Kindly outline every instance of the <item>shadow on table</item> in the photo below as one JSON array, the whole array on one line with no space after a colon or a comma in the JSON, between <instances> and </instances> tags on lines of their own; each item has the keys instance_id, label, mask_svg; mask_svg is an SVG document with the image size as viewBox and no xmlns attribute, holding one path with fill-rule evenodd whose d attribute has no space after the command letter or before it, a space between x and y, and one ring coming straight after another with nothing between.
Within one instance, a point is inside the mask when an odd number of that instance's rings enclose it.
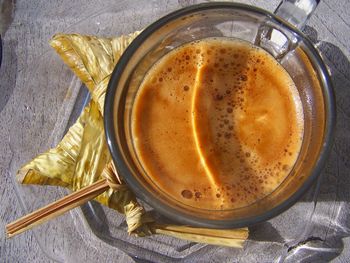
<instances>
[{"instance_id":1,"label":"shadow on table","mask_svg":"<svg viewBox=\"0 0 350 263\"><path fill-rule=\"evenodd\" d=\"M13 92L16 84L17 64L17 56L16 54L17 42L13 40L8 41L4 41L2 38L2 50L3 54L2 59L2 64L0 68L0 88L1 92L0 99L0 113L2 112Z\"/></svg>"},{"instance_id":2,"label":"shadow on table","mask_svg":"<svg viewBox=\"0 0 350 263\"><path fill-rule=\"evenodd\" d=\"M304 32L315 44L330 72L336 99L337 122L333 148L322 174L318 192L317 205L312 218L312 224L308 238L298 244L289 248L289 255L286 259L292 262L328 262L337 257L343 252L344 247L343 238L350 236L350 216L348 212L350 208L350 133L350 65L349 61L340 48L328 42L322 41L318 41L318 32L313 28L306 25ZM308 194L303 197L302 201L312 202L313 195Z\"/></svg>"},{"instance_id":3,"label":"shadow on table","mask_svg":"<svg viewBox=\"0 0 350 263\"><path fill-rule=\"evenodd\" d=\"M4 35L9 27L13 20L13 12L15 4L15 1L8 0L0 1L0 30L2 45L2 54L0 54L1 58L2 58L0 70L0 87L1 92L0 101L0 112L2 111L9 99L13 92L15 86L17 69L17 56L16 52L17 46L17 42L13 40L4 41Z\"/></svg>"}]
</instances>

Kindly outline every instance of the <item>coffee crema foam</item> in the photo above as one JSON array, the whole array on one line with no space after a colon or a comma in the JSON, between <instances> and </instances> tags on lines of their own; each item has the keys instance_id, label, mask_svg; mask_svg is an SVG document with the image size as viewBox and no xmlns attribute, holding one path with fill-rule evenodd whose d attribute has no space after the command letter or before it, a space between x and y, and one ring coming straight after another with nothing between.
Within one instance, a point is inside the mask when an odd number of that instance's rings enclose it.
<instances>
[{"instance_id":1,"label":"coffee crema foam","mask_svg":"<svg viewBox=\"0 0 350 263\"><path fill-rule=\"evenodd\" d=\"M296 160L301 147L303 132L303 115L301 101L296 87L291 78L282 66L267 52L246 42L221 38L211 38L186 44L170 52L163 57L149 70L142 83L136 96L132 112L132 135L137 156L148 177L146 178L156 184L161 190L182 203L198 208L211 209L233 209L249 205L273 192L288 175Z\"/></svg>"}]
</instances>

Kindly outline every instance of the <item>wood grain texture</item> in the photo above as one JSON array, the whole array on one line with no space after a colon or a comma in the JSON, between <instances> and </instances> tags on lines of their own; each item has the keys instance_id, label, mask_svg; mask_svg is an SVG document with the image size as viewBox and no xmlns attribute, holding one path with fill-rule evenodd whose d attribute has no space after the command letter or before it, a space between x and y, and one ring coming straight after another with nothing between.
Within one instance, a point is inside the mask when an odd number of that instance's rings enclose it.
<instances>
[{"instance_id":1,"label":"wood grain texture","mask_svg":"<svg viewBox=\"0 0 350 263\"><path fill-rule=\"evenodd\" d=\"M1 179L0 190L0 262L51 262L52 255L61 254L60 262L91 262L102 261L132 262L131 258L119 250L117 258L110 255L110 251L118 251L115 247L107 246L92 233L86 233L86 240L82 239L79 232L86 228L78 226L71 220L72 216L79 216L75 210L69 216L55 219L50 227L45 225L37 231L29 231L9 240L5 239L4 225L25 214L20 202L16 196L18 190L15 186L14 175L19 166L58 141L60 134L52 135L57 122L57 114L61 108L62 102L66 100L67 88L61 85L73 76L59 61L58 57L53 56L52 63L45 69L41 69L49 75L44 81L38 75L32 74L38 55L49 50L48 40L54 33L67 30L68 26L90 17L96 10L111 6L118 8L119 1L103 0L91 1L45 0L31 1L17 0L13 8L8 8L12 1L0 0L1 11L7 12L14 10L14 17L1 15L0 21L7 21L1 29L6 32L2 36L4 49L2 65L0 72L0 172ZM279 235L288 237L287 232L282 232L290 225L304 223L297 220L299 213L309 213L317 222L305 233L300 234L300 243L291 245L286 252L286 262L294 262L293 251L302 247L303 253L315 261L321 260L311 253L313 247L323 248L329 252L324 260L344 263L349 262L350 254L350 176L350 55L350 1L346 0L335 1L323 0L308 23L305 32L316 44L331 73L337 99L337 109L338 119L335 146L324 170L319 201L315 209L307 196L296 206L272 221L271 225L280 227ZM136 30L157 17L143 17L139 14L135 16L132 26L125 26L131 22L121 19L116 22L116 34L124 33L128 30ZM262 254L260 258L244 253L233 259L223 252L221 258L217 258L216 262L261 262L267 261L266 253L274 253L272 245L269 250ZM58 198L51 187L38 190L28 188L24 191L39 193L38 199L46 199L46 203ZM279 0L247 1L241 1L273 11ZM38 78L38 88L26 86L27 79ZM55 235L46 238L42 234L47 229ZM34 200L32 210L42 205ZM48 251L46 242L56 242ZM68 239L67 233L76 233L73 239ZM49 74L62 72L58 79ZM178 1L182 4L199 2L198 1ZM161 1L165 5L171 5L170 1ZM156 1L150 1L150 5L157 6ZM284 247L276 242L276 248ZM267 227L266 233L272 235ZM248 244L252 250L254 244ZM259 239L258 233L254 238Z\"/></svg>"}]
</instances>

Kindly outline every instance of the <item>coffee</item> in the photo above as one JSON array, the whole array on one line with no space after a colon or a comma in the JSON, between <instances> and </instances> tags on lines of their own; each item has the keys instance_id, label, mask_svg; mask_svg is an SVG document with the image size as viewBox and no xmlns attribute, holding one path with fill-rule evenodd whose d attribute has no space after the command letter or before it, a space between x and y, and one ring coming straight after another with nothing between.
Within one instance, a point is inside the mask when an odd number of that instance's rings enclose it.
<instances>
[{"instance_id":1,"label":"coffee","mask_svg":"<svg viewBox=\"0 0 350 263\"><path fill-rule=\"evenodd\" d=\"M211 38L189 43L175 49L164 56L149 70L142 83L136 96L132 113L132 135L137 156L147 176L159 189L182 203L198 208L213 209L233 209L249 205L273 192L288 175L296 160L301 146L303 133L303 117L302 106L297 89L291 78L281 65L267 52L246 42L222 38Z\"/></svg>"}]
</instances>

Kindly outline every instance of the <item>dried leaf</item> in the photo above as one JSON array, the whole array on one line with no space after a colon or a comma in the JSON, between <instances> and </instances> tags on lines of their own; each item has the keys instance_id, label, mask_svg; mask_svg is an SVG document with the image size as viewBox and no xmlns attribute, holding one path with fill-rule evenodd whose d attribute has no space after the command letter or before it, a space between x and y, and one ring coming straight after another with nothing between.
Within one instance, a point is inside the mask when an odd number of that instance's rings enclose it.
<instances>
[{"instance_id":1,"label":"dried leaf","mask_svg":"<svg viewBox=\"0 0 350 263\"><path fill-rule=\"evenodd\" d=\"M41 154L20 169L17 173L16 177L19 182L23 184L29 184L50 185L63 186L72 189L72 184L74 177L77 158L80 152L81 142L85 124L89 113L90 105L83 110L81 115L73 126L69 130L57 147L48 151L48 152Z\"/></svg>"},{"instance_id":2,"label":"dried leaf","mask_svg":"<svg viewBox=\"0 0 350 263\"><path fill-rule=\"evenodd\" d=\"M122 36L114 38L100 38L92 36L87 36L76 34L56 34L49 43L56 51L62 59L69 67L81 80L88 88L92 96L92 98L99 106L100 111L103 115L104 98L110 76L116 64L124 51L131 42L139 33L139 30L126 36Z\"/></svg>"},{"instance_id":3,"label":"dried leaf","mask_svg":"<svg viewBox=\"0 0 350 263\"><path fill-rule=\"evenodd\" d=\"M200 243L204 243L213 245L234 247L238 248L242 248L245 240L248 238L248 228L236 229L216 229L198 228L185 226L171 225L150 224L152 233L167 235L178 238Z\"/></svg>"},{"instance_id":4,"label":"dried leaf","mask_svg":"<svg viewBox=\"0 0 350 263\"><path fill-rule=\"evenodd\" d=\"M116 38L99 38L92 36L84 36L76 34L56 34L50 42L52 46L64 61L89 89L93 100L84 110L79 118L56 148L52 149L45 153L40 155L24 166L18 171L17 178L23 184L55 185L67 187L75 191L93 183L100 179L103 169L111 160L104 136L103 117L102 117L105 95L109 79L115 65L126 48L139 32L135 32L129 35ZM228 230L222 230L195 228L184 226L154 224L150 216L137 201L134 194L125 186L117 190L110 189L97 197L97 201L126 215L126 219L128 226L128 232L141 236L157 233L197 242L204 242L209 244L241 247L248 234L248 229Z\"/></svg>"}]
</instances>

